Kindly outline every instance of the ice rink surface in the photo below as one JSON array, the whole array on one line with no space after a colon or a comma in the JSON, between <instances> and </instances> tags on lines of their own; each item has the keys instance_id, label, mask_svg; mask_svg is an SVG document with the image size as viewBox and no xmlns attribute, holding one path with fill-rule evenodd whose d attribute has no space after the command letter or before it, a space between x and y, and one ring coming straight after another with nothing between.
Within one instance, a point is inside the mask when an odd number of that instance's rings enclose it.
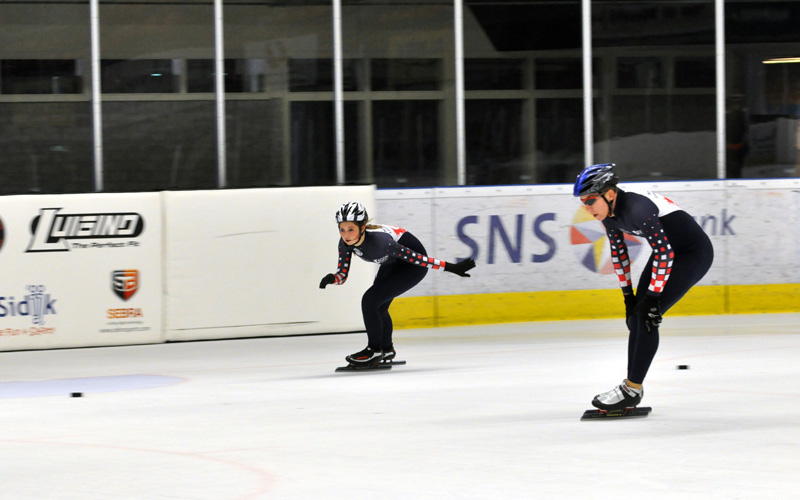
<instances>
[{"instance_id":1,"label":"ice rink surface","mask_svg":"<svg viewBox=\"0 0 800 500\"><path fill-rule=\"evenodd\" d=\"M161 345L0 353L0 500L80 499L172 499L247 500L264 499L579 499L629 497L652 499L798 499L800 488L800 314L665 317L659 351L646 381L643 405L654 407L649 418L618 421L579 421L594 394L610 389L625 377L626 336L622 320L529 323L396 331L395 346L407 365L372 373L333 373L347 354L365 347L365 333L184 343Z\"/></svg>"}]
</instances>

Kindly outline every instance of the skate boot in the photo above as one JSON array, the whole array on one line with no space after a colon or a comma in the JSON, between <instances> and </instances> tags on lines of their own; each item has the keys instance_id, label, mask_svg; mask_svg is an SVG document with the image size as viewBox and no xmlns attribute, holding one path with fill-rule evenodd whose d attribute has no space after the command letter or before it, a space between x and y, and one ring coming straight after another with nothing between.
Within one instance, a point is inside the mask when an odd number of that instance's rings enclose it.
<instances>
[{"instance_id":1,"label":"skate boot","mask_svg":"<svg viewBox=\"0 0 800 500\"><path fill-rule=\"evenodd\" d=\"M596 395L592 401L592 405L597 408L604 411L609 411L622 410L626 408L632 408L638 405L641 401L643 397L643 389L636 389L629 387L624 380L620 385L607 392Z\"/></svg>"},{"instance_id":2,"label":"skate boot","mask_svg":"<svg viewBox=\"0 0 800 500\"><path fill-rule=\"evenodd\" d=\"M347 356L345 358L347 362L355 366L361 367L365 367L377 364L381 362L383 356L381 350L374 350L368 347L361 351Z\"/></svg>"},{"instance_id":3,"label":"skate boot","mask_svg":"<svg viewBox=\"0 0 800 500\"><path fill-rule=\"evenodd\" d=\"M388 347L390 348L384 348L382 351L383 356L382 358L382 362L391 362L396 356L396 352L394 348L392 347Z\"/></svg>"}]
</instances>

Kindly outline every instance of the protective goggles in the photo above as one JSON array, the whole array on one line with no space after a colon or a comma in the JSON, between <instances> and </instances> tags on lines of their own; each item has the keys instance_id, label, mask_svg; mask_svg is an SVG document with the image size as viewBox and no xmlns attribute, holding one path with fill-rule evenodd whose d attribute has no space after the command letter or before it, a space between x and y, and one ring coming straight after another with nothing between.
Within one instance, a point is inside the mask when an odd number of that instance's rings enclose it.
<instances>
[{"instance_id":1,"label":"protective goggles","mask_svg":"<svg viewBox=\"0 0 800 500\"><path fill-rule=\"evenodd\" d=\"M589 196L586 198L581 200L582 203L587 206L591 206L603 195L591 195L593 196Z\"/></svg>"}]
</instances>

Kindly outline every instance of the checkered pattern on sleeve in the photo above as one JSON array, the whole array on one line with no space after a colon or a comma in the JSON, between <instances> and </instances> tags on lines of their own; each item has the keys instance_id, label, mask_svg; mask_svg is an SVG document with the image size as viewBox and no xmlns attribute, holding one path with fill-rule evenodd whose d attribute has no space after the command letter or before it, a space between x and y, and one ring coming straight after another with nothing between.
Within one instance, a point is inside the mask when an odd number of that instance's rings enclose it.
<instances>
[{"instance_id":1,"label":"checkered pattern on sleeve","mask_svg":"<svg viewBox=\"0 0 800 500\"><path fill-rule=\"evenodd\" d=\"M631 263L627 246L624 238L624 234L621 230L609 228L607 234L610 242L611 258L612 264L618 279L620 286L624 291L632 287L631 272Z\"/></svg>"},{"instance_id":2,"label":"checkered pattern on sleeve","mask_svg":"<svg viewBox=\"0 0 800 500\"><path fill-rule=\"evenodd\" d=\"M344 244L340 244L339 249L339 257L337 271L334 276L336 285L343 285L347 279L353 252Z\"/></svg>"},{"instance_id":3,"label":"checkered pattern on sleeve","mask_svg":"<svg viewBox=\"0 0 800 500\"><path fill-rule=\"evenodd\" d=\"M394 241L391 241L388 250L388 255L418 266L444 271L446 262L441 260L426 256L400 244Z\"/></svg>"},{"instance_id":4,"label":"checkered pattern on sleeve","mask_svg":"<svg viewBox=\"0 0 800 500\"><path fill-rule=\"evenodd\" d=\"M648 242L653 250L653 266L651 272L651 279L647 290L651 294L661 294L670 276L674 259L674 253L661 223L657 215L653 214L644 221L642 229Z\"/></svg>"}]
</instances>

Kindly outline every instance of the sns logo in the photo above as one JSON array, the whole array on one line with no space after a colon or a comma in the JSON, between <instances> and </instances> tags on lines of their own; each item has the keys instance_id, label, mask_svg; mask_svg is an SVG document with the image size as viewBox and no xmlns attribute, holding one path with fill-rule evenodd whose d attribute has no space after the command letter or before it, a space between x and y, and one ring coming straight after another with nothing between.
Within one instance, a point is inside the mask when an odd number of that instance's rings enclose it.
<instances>
[{"instance_id":1,"label":"sns logo","mask_svg":"<svg viewBox=\"0 0 800 500\"><path fill-rule=\"evenodd\" d=\"M0 318L21 316L30 316L34 325L45 325L45 316L49 314L56 314L55 305L56 299L51 299L50 293L45 293L46 287L43 285L26 285L27 293L21 301L17 301L14 296L0 296Z\"/></svg>"},{"instance_id":2,"label":"sns logo","mask_svg":"<svg viewBox=\"0 0 800 500\"><path fill-rule=\"evenodd\" d=\"M596 220L582 208L578 208L570 227L570 238L573 252L576 259L587 269L598 274L612 274L614 271L609 242L605 228L602 223ZM642 250L642 242L630 234L623 234L630 258L633 262Z\"/></svg>"},{"instance_id":3,"label":"sns logo","mask_svg":"<svg viewBox=\"0 0 800 500\"><path fill-rule=\"evenodd\" d=\"M139 274L138 270L116 270L111 273L112 289L115 294L125 301L131 298L135 294L139 287Z\"/></svg>"},{"instance_id":4,"label":"sns logo","mask_svg":"<svg viewBox=\"0 0 800 500\"><path fill-rule=\"evenodd\" d=\"M39 210L39 215L34 218L31 223L31 231L32 235L26 252L37 252L70 251L69 240L126 239L137 238L144 230L144 219L140 214L131 212L123 213L100 213L60 214L61 208L48 208ZM109 246L121 246L125 244L97 244L96 247ZM88 245L75 242L75 246L79 247Z\"/></svg>"}]
</instances>

